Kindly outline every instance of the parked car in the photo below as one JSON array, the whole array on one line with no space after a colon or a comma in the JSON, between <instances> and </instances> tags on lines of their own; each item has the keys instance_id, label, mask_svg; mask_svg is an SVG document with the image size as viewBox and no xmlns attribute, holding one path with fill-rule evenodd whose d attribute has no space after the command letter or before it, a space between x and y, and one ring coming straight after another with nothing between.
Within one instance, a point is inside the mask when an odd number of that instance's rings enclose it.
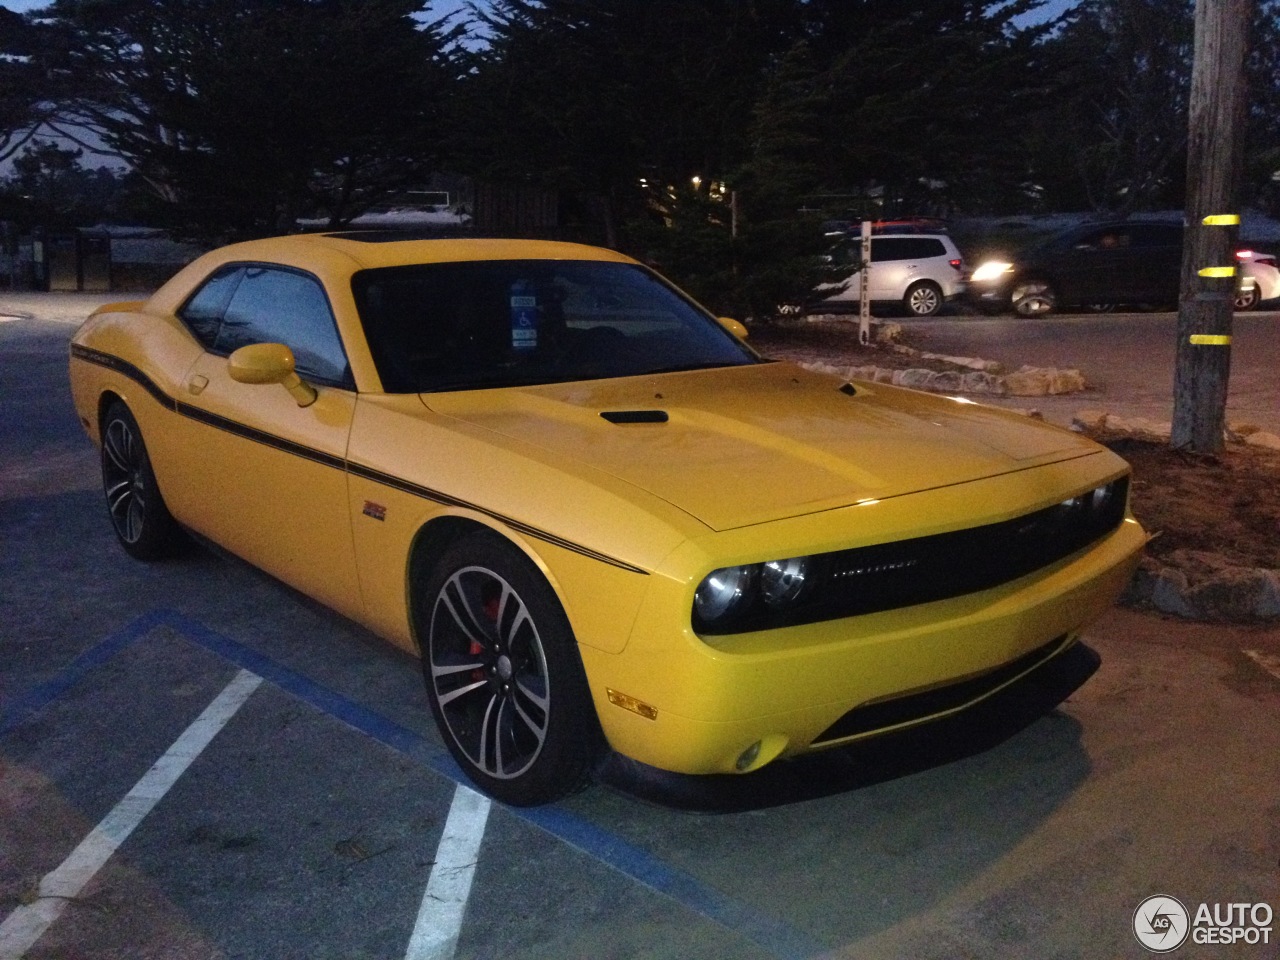
<instances>
[{"instance_id":1,"label":"parked car","mask_svg":"<svg viewBox=\"0 0 1280 960\"><path fill-rule=\"evenodd\" d=\"M913 316L925 317L935 315L943 304L961 297L965 290L963 258L951 238L944 234L917 234L878 235L872 237L870 264L867 276L869 299L875 303L899 305ZM853 270L842 281L821 285L816 292L819 299L809 307L811 311L858 309L860 302L860 270L856 269L861 259L861 239L855 237L838 243L829 254L833 265L848 264Z\"/></svg>"},{"instance_id":2,"label":"parked car","mask_svg":"<svg viewBox=\"0 0 1280 960\"><path fill-rule=\"evenodd\" d=\"M1181 281L1183 230L1180 224L1158 221L1129 220L1114 222L1084 224L1059 233L1007 259L997 258L980 263L970 276L968 294L972 303L985 312L1013 311L1024 316L1043 315L1064 307L1107 310L1119 305L1172 308L1178 301ZM1243 276L1239 292L1246 294L1250 284Z\"/></svg>"},{"instance_id":3,"label":"parked car","mask_svg":"<svg viewBox=\"0 0 1280 960\"><path fill-rule=\"evenodd\" d=\"M163 558L189 529L420 656L429 704L448 750L477 786L514 805L548 801L579 786L605 746L651 766L689 774L749 773L779 759L944 717L1035 675L1074 645L1083 626L1107 609L1130 579L1146 536L1128 509L1129 468L1119 456L1083 437L1019 415L958 399L829 377L754 354L739 323L717 320L643 265L612 251L573 244L507 240L402 240L381 231L286 237L233 245L204 255L146 300L99 308L72 337L69 378L76 412L100 450L107 515L122 549L139 560Z\"/></svg>"},{"instance_id":4,"label":"parked car","mask_svg":"<svg viewBox=\"0 0 1280 960\"><path fill-rule=\"evenodd\" d=\"M1239 291L1235 303L1235 308L1242 311L1253 309L1261 303L1275 300L1280 297L1280 270L1277 266L1276 256L1249 249L1240 249L1235 253L1245 275L1254 279L1253 287Z\"/></svg>"}]
</instances>

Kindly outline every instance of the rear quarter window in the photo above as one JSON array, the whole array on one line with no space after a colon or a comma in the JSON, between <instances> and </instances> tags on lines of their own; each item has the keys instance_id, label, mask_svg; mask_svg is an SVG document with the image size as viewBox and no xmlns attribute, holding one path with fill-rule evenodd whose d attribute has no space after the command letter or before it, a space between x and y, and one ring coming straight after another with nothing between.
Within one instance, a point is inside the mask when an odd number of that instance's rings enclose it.
<instances>
[{"instance_id":1,"label":"rear quarter window","mask_svg":"<svg viewBox=\"0 0 1280 960\"><path fill-rule=\"evenodd\" d=\"M914 260L945 256L946 249L942 241L936 238L918 237L882 237L872 239L872 262L882 262L900 260Z\"/></svg>"}]
</instances>

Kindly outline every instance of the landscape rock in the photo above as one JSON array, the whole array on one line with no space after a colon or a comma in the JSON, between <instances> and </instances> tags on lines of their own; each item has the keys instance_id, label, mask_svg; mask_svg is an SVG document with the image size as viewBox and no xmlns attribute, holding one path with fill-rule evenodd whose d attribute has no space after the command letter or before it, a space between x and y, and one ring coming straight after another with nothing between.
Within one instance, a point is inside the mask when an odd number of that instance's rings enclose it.
<instances>
[{"instance_id":1,"label":"landscape rock","mask_svg":"<svg viewBox=\"0 0 1280 960\"><path fill-rule=\"evenodd\" d=\"M1003 378L987 372L970 372L962 375L959 391L963 393L984 394L995 396L1007 396L1007 389Z\"/></svg>"},{"instance_id":2,"label":"landscape rock","mask_svg":"<svg viewBox=\"0 0 1280 960\"><path fill-rule=\"evenodd\" d=\"M991 374L999 374L1003 369L1003 365L997 361L986 360L981 358L961 357L951 356L926 352L921 354L922 359L944 362L954 366L967 368Z\"/></svg>"},{"instance_id":3,"label":"landscape rock","mask_svg":"<svg viewBox=\"0 0 1280 960\"><path fill-rule=\"evenodd\" d=\"M1086 431L1101 432L1107 427L1108 415L1105 410L1094 408L1086 408L1078 411L1073 415L1071 427Z\"/></svg>"},{"instance_id":4,"label":"landscape rock","mask_svg":"<svg viewBox=\"0 0 1280 960\"><path fill-rule=\"evenodd\" d=\"M1058 395L1082 391L1088 388L1081 372L1074 369L1038 368L1025 366L1015 372L1005 375L1005 383L1009 394L1015 396L1035 396Z\"/></svg>"},{"instance_id":5,"label":"landscape rock","mask_svg":"<svg viewBox=\"0 0 1280 960\"><path fill-rule=\"evenodd\" d=\"M1120 433L1139 438L1161 441L1168 441L1171 435L1171 422L1156 421L1141 417L1123 418L1109 414L1105 418L1105 429L1110 432Z\"/></svg>"},{"instance_id":6,"label":"landscape rock","mask_svg":"<svg viewBox=\"0 0 1280 960\"><path fill-rule=\"evenodd\" d=\"M1280 451L1280 436L1273 433L1265 432L1260 430L1243 436L1243 442L1248 445L1274 450Z\"/></svg>"},{"instance_id":7,"label":"landscape rock","mask_svg":"<svg viewBox=\"0 0 1280 960\"><path fill-rule=\"evenodd\" d=\"M1280 571L1235 566L1219 555L1203 551L1179 550L1170 554L1164 563L1151 557L1144 557L1122 600L1126 604L1141 606L1149 605L1164 613L1191 620L1240 623L1255 623L1280 619Z\"/></svg>"}]
</instances>

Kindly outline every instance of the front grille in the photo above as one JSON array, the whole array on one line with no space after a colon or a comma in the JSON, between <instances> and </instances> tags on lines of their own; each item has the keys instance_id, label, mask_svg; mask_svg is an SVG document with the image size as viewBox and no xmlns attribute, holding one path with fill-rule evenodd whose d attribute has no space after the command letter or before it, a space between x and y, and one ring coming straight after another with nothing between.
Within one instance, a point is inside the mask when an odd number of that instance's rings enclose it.
<instances>
[{"instance_id":1,"label":"front grille","mask_svg":"<svg viewBox=\"0 0 1280 960\"><path fill-rule=\"evenodd\" d=\"M786 609L775 610L758 601L727 623L703 623L695 616L694 628L702 635L722 635L789 626L878 612L957 597L1008 583L1065 558L1116 529L1124 519L1128 490L1128 476L1039 511L1010 520L946 533L823 554L813 558L814 572L808 594Z\"/></svg>"},{"instance_id":2,"label":"front grille","mask_svg":"<svg viewBox=\"0 0 1280 960\"><path fill-rule=\"evenodd\" d=\"M812 742L817 745L889 728L930 717L968 705L999 688L1025 672L1039 666L1065 648L1066 635L1060 636L1013 661L984 674L955 683L925 691L857 707L845 714Z\"/></svg>"}]
</instances>

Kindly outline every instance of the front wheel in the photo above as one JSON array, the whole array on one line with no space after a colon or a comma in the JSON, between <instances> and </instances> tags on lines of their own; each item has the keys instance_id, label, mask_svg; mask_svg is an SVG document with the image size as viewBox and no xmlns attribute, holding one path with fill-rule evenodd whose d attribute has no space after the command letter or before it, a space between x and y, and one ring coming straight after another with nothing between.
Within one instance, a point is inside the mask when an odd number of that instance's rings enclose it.
<instances>
[{"instance_id":1,"label":"front wheel","mask_svg":"<svg viewBox=\"0 0 1280 960\"><path fill-rule=\"evenodd\" d=\"M943 296L940 288L935 284L928 282L918 282L910 287L904 297L904 306L911 315L919 317L927 317L935 315L939 310L943 302Z\"/></svg>"},{"instance_id":2,"label":"front wheel","mask_svg":"<svg viewBox=\"0 0 1280 960\"><path fill-rule=\"evenodd\" d=\"M1026 281L1016 285L1011 292L1011 303L1014 310L1020 316L1029 317L1045 315L1053 312L1056 308L1056 296L1051 286L1045 281Z\"/></svg>"},{"instance_id":3,"label":"front wheel","mask_svg":"<svg viewBox=\"0 0 1280 960\"><path fill-rule=\"evenodd\" d=\"M102 422L101 467L104 491L113 528L122 547L133 557L143 560L156 560L172 554L181 540L181 531L162 498L139 426L125 403L115 401L108 408Z\"/></svg>"},{"instance_id":4,"label":"front wheel","mask_svg":"<svg viewBox=\"0 0 1280 960\"><path fill-rule=\"evenodd\" d=\"M569 623L551 587L525 556L492 533L480 532L461 539L447 549L428 580L423 596L422 662L430 706L449 751L477 786L504 802L520 806L551 802L583 785L599 752L602 740L582 665Z\"/></svg>"}]
</instances>

